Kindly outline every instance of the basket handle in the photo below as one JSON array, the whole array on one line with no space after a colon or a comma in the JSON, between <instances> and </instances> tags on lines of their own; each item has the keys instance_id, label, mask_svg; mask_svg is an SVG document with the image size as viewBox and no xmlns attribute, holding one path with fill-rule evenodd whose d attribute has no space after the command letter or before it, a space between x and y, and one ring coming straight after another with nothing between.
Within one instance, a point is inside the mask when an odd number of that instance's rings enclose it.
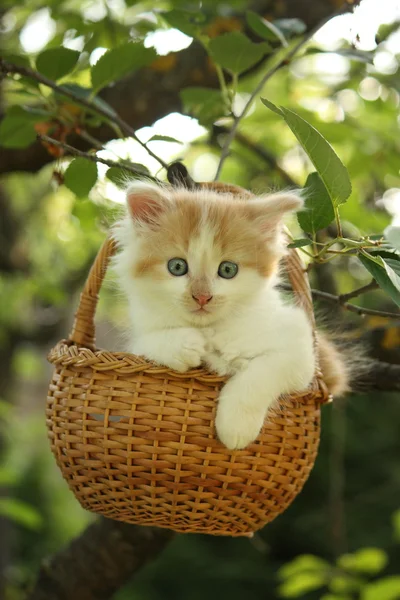
<instances>
[{"instance_id":1,"label":"basket handle","mask_svg":"<svg viewBox=\"0 0 400 600\"><path fill-rule=\"evenodd\" d=\"M286 271L298 304L303 308L309 320L313 330L315 333L316 326L311 289L306 269L304 267L298 252L295 248L290 248L284 258Z\"/></svg>"},{"instance_id":2,"label":"basket handle","mask_svg":"<svg viewBox=\"0 0 400 600\"><path fill-rule=\"evenodd\" d=\"M116 253L117 245L113 238L109 237L103 243L89 272L85 285L81 294L72 329L68 339L72 343L95 350L95 326L94 319L99 296L99 292L111 257ZM305 311L314 330L315 326L312 298L308 279L298 253L295 249L290 249L285 258L287 272L295 295L298 302Z\"/></svg>"},{"instance_id":3,"label":"basket handle","mask_svg":"<svg viewBox=\"0 0 400 600\"><path fill-rule=\"evenodd\" d=\"M94 319L99 296L99 292L111 257L116 253L117 247L115 240L109 236L103 243L90 270L81 294L72 329L68 339L72 343L95 350L95 326Z\"/></svg>"}]
</instances>

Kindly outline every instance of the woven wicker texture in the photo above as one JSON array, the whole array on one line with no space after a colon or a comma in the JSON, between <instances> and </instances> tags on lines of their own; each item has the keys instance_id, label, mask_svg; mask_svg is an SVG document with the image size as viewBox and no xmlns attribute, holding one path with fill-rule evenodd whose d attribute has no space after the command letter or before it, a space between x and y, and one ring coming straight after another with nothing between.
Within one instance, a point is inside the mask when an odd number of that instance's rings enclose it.
<instances>
[{"instance_id":1,"label":"woven wicker texture","mask_svg":"<svg viewBox=\"0 0 400 600\"><path fill-rule=\"evenodd\" d=\"M52 449L59 467L70 488L84 508L111 518L131 523L171 528L177 531L237 536L246 535L259 529L286 509L303 487L316 458L320 431L320 407L329 397L318 369L310 390L282 399L281 408L270 414L258 439L245 450L229 451L216 439L214 423L218 394L226 379L199 369L180 374L130 354L96 349L94 318L99 292L109 259L117 249L110 238L103 245L90 272L80 300L72 332L68 340L62 341L49 353L49 361L55 366L47 400L47 426ZM292 249L287 258L287 271L298 301L305 309L314 326L314 322L309 284L296 251Z\"/></svg>"}]
</instances>

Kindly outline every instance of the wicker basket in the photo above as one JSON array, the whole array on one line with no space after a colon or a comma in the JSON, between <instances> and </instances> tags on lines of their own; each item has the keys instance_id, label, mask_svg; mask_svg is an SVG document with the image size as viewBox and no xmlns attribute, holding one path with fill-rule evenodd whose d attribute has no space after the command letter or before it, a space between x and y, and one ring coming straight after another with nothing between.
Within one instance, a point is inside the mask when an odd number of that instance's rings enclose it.
<instances>
[{"instance_id":1,"label":"wicker basket","mask_svg":"<svg viewBox=\"0 0 400 600\"><path fill-rule=\"evenodd\" d=\"M258 439L245 450L230 451L216 439L214 423L218 394L226 379L209 373L201 368L182 374L130 354L96 349L94 318L99 292L109 259L116 251L115 243L109 238L103 245L90 272L82 294L70 338L58 343L48 356L55 369L47 399L47 426L52 449L59 467L71 490L84 508L114 519L131 523L164 527L180 532L192 532L236 536L248 535L264 526L287 508L303 487L316 458L320 432L320 405L330 399L319 369L308 391L282 399L284 408L269 416ZM298 303L303 305L314 327L314 319L309 284L296 250L291 250L287 258L287 269Z\"/></svg>"}]
</instances>

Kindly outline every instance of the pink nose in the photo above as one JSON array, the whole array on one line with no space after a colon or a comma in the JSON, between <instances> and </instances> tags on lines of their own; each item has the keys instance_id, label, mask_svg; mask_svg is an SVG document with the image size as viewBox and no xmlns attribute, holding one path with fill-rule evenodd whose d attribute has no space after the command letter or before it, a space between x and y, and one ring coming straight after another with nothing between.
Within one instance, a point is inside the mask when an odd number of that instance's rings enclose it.
<instances>
[{"instance_id":1,"label":"pink nose","mask_svg":"<svg viewBox=\"0 0 400 600\"><path fill-rule=\"evenodd\" d=\"M200 294L198 295L192 295L192 297L200 306L201 307L205 306L212 298L212 295L208 294Z\"/></svg>"}]
</instances>

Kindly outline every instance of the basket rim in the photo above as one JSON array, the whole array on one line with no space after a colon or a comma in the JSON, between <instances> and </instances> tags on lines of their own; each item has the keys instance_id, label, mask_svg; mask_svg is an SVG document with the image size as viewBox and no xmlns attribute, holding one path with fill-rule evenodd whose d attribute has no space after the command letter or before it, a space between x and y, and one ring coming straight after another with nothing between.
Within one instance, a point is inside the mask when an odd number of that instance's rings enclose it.
<instances>
[{"instance_id":1,"label":"basket rim","mask_svg":"<svg viewBox=\"0 0 400 600\"><path fill-rule=\"evenodd\" d=\"M98 371L119 370L125 374L145 372L151 374L168 374L180 379L189 379L194 378L212 383L223 383L229 379L229 377L210 373L206 368L200 367L181 373L170 368L156 363L145 358L131 353L119 351L110 351L105 349L99 348L92 349L63 338L48 352L47 361L56 366L69 366L84 367L89 366L94 370Z\"/></svg>"},{"instance_id":2,"label":"basket rim","mask_svg":"<svg viewBox=\"0 0 400 600\"><path fill-rule=\"evenodd\" d=\"M212 373L203 367L195 368L183 373L178 372L168 367L157 364L141 356L126 352L114 351L98 348L92 349L63 338L48 352L47 359L55 368L60 367L91 368L95 371L102 372L113 370L118 372L122 375L133 375L143 373L157 375L166 375L171 378L185 380L196 378L198 382L222 384L229 380L230 376L222 376ZM314 395L319 405L331 402L332 398L323 379L322 375L318 369L308 389L287 394L288 397L300 397L306 392Z\"/></svg>"}]
</instances>

